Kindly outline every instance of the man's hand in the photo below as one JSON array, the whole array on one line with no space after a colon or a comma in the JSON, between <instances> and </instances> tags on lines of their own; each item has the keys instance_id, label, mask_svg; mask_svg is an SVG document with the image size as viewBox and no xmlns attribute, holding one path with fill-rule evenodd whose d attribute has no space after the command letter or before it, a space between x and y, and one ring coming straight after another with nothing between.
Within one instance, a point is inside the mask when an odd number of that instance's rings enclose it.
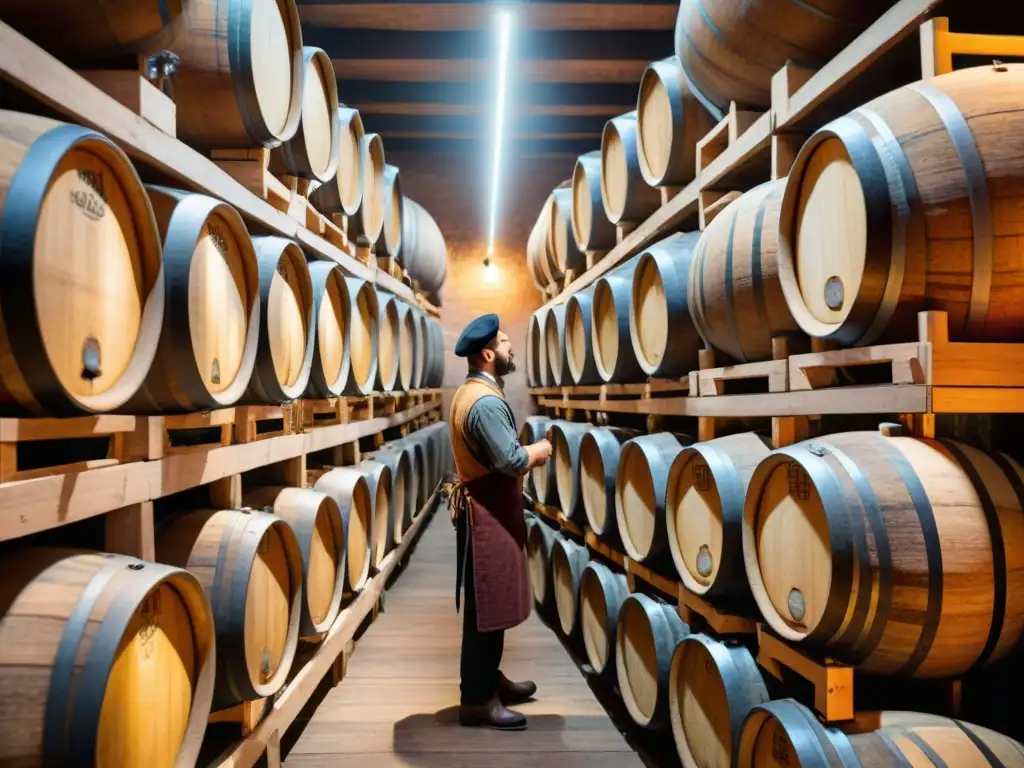
<instances>
[{"instance_id":1,"label":"man's hand","mask_svg":"<svg viewBox=\"0 0 1024 768\"><path fill-rule=\"evenodd\" d=\"M552 446L549 440L543 439L535 443L525 447L529 458L528 470L541 465L542 465L550 459L552 454Z\"/></svg>"}]
</instances>

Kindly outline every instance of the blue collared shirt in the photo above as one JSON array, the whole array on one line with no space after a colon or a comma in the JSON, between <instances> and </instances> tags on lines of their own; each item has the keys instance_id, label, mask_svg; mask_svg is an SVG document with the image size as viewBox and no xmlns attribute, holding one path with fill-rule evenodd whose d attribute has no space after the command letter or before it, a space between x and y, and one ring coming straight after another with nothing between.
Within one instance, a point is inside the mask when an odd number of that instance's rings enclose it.
<instances>
[{"instance_id":1,"label":"blue collared shirt","mask_svg":"<svg viewBox=\"0 0 1024 768\"><path fill-rule=\"evenodd\" d=\"M512 409L503 399L495 395L486 395L478 399L468 413L465 438L467 446L477 460L485 467L515 477L525 474L529 461L527 451L520 443ZM496 383L493 377L482 371L475 371L468 375L485 378Z\"/></svg>"}]
</instances>

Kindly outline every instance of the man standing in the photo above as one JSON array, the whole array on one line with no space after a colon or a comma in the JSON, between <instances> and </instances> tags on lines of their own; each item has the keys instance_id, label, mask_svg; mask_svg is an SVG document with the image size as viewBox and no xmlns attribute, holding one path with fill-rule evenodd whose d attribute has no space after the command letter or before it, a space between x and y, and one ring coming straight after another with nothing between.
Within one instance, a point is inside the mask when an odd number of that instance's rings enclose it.
<instances>
[{"instance_id":1,"label":"man standing","mask_svg":"<svg viewBox=\"0 0 1024 768\"><path fill-rule=\"evenodd\" d=\"M461 587L465 589L461 662L461 703L458 721L465 726L482 726L505 730L525 730L526 717L506 707L529 700L537 690L533 681L511 682L500 670L505 630L516 626L530 617L532 596L525 552L526 534L521 477L550 458L552 445L546 440L524 447L519 442L513 412L504 398L502 377L516 370L510 340L500 329L498 315L490 314L475 319L466 327L455 345L455 355L467 358L470 373L454 395L449 420L459 485L452 497L458 548L456 606L458 610Z\"/></svg>"}]
</instances>

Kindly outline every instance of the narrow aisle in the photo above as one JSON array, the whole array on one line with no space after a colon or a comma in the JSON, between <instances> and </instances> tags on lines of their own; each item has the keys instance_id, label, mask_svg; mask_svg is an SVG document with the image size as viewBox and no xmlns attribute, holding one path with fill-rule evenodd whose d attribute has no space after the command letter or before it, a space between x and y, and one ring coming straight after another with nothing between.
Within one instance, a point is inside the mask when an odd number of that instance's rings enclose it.
<instances>
[{"instance_id":1,"label":"narrow aisle","mask_svg":"<svg viewBox=\"0 0 1024 768\"><path fill-rule=\"evenodd\" d=\"M406 569L387 596L386 609L358 643L344 680L325 697L285 761L286 768L388 768L400 766L435 768L623 768L643 765L616 729L554 633L535 616L507 634L502 669L513 679L533 679L538 685L537 700L517 708L529 717L528 731L503 733L485 729L459 727L456 721L459 692L459 653L461 638L461 614L456 614L453 597L455 536L445 510L438 510L419 542Z\"/></svg>"}]
</instances>

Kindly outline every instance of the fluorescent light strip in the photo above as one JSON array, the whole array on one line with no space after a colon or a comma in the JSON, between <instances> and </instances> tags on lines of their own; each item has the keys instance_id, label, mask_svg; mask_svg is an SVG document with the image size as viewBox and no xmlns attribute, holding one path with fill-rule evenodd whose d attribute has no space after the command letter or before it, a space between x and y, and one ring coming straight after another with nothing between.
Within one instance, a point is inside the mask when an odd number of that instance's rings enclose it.
<instances>
[{"instance_id":1,"label":"fluorescent light strip","mask_svg":"<svg viewBox=\"0 0 1024 768\"><path fill-rule=\"evenodd\" d=\"M488 252L493 251L495 241L498 209L498 198L502 143L504 126L508 63L511 31L511 11L501 9L498 13L499 54L497 98L497 108L493 164L492 169L492 188L488 245Z\"/></svg>"}]
</instances>

